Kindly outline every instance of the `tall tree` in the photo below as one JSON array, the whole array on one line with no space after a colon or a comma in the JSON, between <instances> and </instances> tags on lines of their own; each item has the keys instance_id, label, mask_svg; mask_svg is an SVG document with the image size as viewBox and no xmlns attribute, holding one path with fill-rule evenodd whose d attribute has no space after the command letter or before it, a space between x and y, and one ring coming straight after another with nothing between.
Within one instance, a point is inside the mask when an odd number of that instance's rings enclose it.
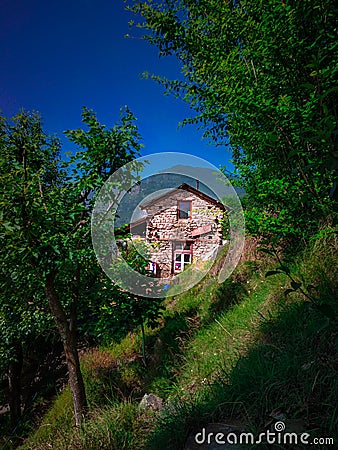
<instances>
[{"instance_id":1,"label":"tall tree","mask_svg":"<svg viewBox=\"0 0 338 450\"><path fill-rule=\"evenodd\" d=\"M21 417L21 373L23 364L24 348L28 341L32 342L38 335L50 327L50 317L43 301L44 292L39 279L35 277L33 268L38 257L38 249L34 249L36 242L32 230L33 221L38 226L37 210L44 204L42 186L52 182L56 171L55 160L59 151L59 144L56 139L48 137L43 133L38 115L22 112L11 121L0 118L0 221L1 235L0 299L0 369L8 374L8 400L10 408L11 425L15 426Z\"/></svg>"},{"instance_id":2,"label":"tall tree","mask_svg":"<svg viewBox=\"0 0 338 450\"><path fill-rule=\"evenodd\" d=\"M337 197L336 181L338 156L337 149L338 58L337 27L338 7L331 0L306 0L299 2L291 0L271 0L267 2L252 0L219 1L215 0L172 0L164 2L150 1L133 1L131 9L145 20L139 25L149 31L145 37L160 50L160 55L175 55L181 63L184 81L155 78L165 86L168 91L188 102L198 115L188 119L184 123L199 122L205 127L205 135L214 139L217 143L231 146L234 164L249 197L251 212L248 219L264 230L301 236L334 210Z\"/></svg>"},{"instance_id":3,"label":"tall tree","mask_svg":"<svg viewBox=\"0 0 338 450\"><path fill-rule=\"evenodd\" d=\"M47 302L62 341L69 374L69 383L73 398L76 424L80 424L87 407L85 390L81 372L77 347L77 311L81 302L85 302L90 280L102 277L90 240L90 216L96 193L110 174L127 162L132 161L140 150L140 137L134 122L135 118L127 108L123 114L119 124L109 130L99 123L94 113L85 108L82 115L84 124L88 127L87 132L80 129L66 132L67 136L82 149L77 152L66 162L60 159L58 143L43 132L40 117L33 113L22 112L11 121L5 121L1 138L1 162L0 171L2 219L5 239L2 249L3 269L7 275L6 291L9 299L13 298L13 274L21 282L17 297L19 303L28 299L36 301L42 296Z\"/></svg>"}]
</instances>

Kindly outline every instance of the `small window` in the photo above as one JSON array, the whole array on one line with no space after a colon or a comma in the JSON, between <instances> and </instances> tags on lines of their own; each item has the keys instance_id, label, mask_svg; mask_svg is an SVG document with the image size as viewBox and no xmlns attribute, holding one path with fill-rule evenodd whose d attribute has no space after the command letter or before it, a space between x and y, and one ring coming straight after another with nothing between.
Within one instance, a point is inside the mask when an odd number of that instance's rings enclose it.
<instances>
[{"instance_id":1,"label":"small window","mask_svg":"<svg viewBox=\"0 0 338 450\"><path fill-rule=\"evenodd\" d=\"M178 219L189 219L191 216L191 201L179 201L178 204Z\"/></svg>"},{"instance_id":2,"label":"small window","mask_svg":"<svg viewBox=\"0 0 338 450\"><path fill-rule=\"evenodd\" d=\"M181 272L192 262L192 251L193 245L192 241L177 241L173 243L173 270L174 274Z\"/></svg>"},{"instance_id":3,"label":"small window","mask_svg":"<svg viewBox=\"0 0 338 450\"><path fill-rule=\"evenodd\" d=\"M185 268L190 264L191 264L192 256L189 252L189 254L181 253L176 253L174 259L174 273L178 273L184 271Z\"/></svg>"}]
</instances>

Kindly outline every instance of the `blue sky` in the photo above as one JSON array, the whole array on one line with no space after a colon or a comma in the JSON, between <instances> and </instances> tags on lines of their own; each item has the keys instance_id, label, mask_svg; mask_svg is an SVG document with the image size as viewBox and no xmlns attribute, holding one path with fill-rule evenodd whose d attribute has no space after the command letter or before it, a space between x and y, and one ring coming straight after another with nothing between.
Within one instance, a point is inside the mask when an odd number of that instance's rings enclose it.
<instances>
[{"instance_id":1,"label":"blue sky","mask_svg":"<svg viewBox=\"0 0 338 450\"><path fill-rule=\"evenodd\" d=\"M15 114L22 108L38 111L42 116L45 130L61 137L64 130L81 127L81 107L85 106L95 111L100 122L111 128L118 119L120 108L127 104L138 119L137 123L145 146L142 155L167 151L190 153L205 159L217 167L226 165L231 170L230 156L223 147L216 147L201 139L202 131L191 125L178 130L178 123L183 119L194 114L184 102L163 95L163 88L153 81L141 79L140 74L146 71L171 78L177 78L181 75L176 58L159 58L157 49L140 38L140 31L129 27L128 22L134 18L132 14L126 11L123 0L1 0L0 23L0 111L7 117ZM64 151L72 149L65 137L62 142ZM131 38L124 38L129 33Z\"/></svg>"}]
</instances>

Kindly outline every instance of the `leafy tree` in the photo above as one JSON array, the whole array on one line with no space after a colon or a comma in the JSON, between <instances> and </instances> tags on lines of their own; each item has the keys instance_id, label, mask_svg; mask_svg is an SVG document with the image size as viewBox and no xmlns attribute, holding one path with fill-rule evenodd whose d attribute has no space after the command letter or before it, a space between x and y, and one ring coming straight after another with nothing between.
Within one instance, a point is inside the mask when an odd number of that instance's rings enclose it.
<instances>
[{"instance_id":1,"label":"leafy tree","mask_svg":"<svg viewBox=\"0 0 338 450\"><path fill-rule=\"evenodd\" d=\"M142 339L142 354L144 362L146 365L145 342L145 324L152 328L156 327L161 316L164 308L162 304L164 298L154 297L148 297L129 292L128 288L128 284L131 280L125 278L125 269L124 262L135 271L142 275L151 277L152 273L149 270L149 248L145 242L140 239L132 240L130 235L129 235L121 229L116 231L120 232L119 245L119 252L113 263L115 269L114 274L119 280L120 289L115 286L106 286L105 289L115 289L115 295L111 295L109 301L100 302L95 314L98 318L93 321L95 324L94 334L99 333L106 338L119 338L137 327L141 327ZM134 287L141 281L134 279L132 281Z\"/></svg>"},{"instance_id":2,"label":"leafy tree","mask_svg":"<svg viewBox=\"0 0 338 450\"><path fill-rule=\"evenodd\" d=\"M322 219L336 211L337 140L338 68L337 19L338 9L336 3L329 0L306 0L298 2L292 0L261 2L254 0L221 1L215 0L172 0L164 2L149 1L133 1L131 9L145 19L140 25L147 30L146 38L159 48L160 55L175 55L181 63L184 81L153 77L165 86L167 91L188 102L197 113L195 117L186 119L184 123L199 122L205 129L205 134L219 144L230 145L233 153L233 160L242 185L248 194L248 224L256 230L300 237L308 235Z\"/></svg>"},{"instance_id":3,"label":"leafy tree","mask_svg":"<svg viewBox=\"0 0 338 450\"><path fill-rule=\"evenodd\" d=\"M86 409L86 398L77 349L77 311L85 303L91 280L102 279L102 272L96 260L90 239L90 215L97 191L112 172L135 158L140 149L139 136L132 114L127 108L121 118L121 123L109 130L98 122L94 113L85 108L82 115L84 124L88 127L87 131L79 129L65 132L71 141L83 149L77 152L66 162L60 159L58 142L43 132L40 117L34 113L22 112L9 121L2 119L0 180L1 186L0 203L2 211L3 246L2 251L2 274L6 276L2 285L5 290L1 297L1 312L5 309L4 298L9 302L15 299L9 306L18 312L26 300L33 301L35 308L46 299L63 344L69 375L69 383L73 398L76 424L80 424ZM19 289L13 291L13 284L19 279ZM100 290L100 282L94 285Z\"/></svg>"},{"instance_id":4,"label":"leafy tree","mask_svg":"<svg viewBox=\"0 0 338 450\"><path fill-rule=\"evenodd\" d=\"M31 231L33 222L38 226L39 219L36 215L36 210L46 208L43 186L53 181L56 171L55 160L59 152L59 144L56 139L48 137L43 133L38 115L22 112L10 122L0 118L0 181L1 185L0 202L1 247L0 286L0 352L1 360L0 369L7 371L9 386L9 402L12 426L16 425L21 416L21 375L25 345L28 341L32 342L38 335L50 327L50 317L42 300L44 293L42 285L32 269L39 255L34 247L37 243Z\"/></svg>"}]
</instances>

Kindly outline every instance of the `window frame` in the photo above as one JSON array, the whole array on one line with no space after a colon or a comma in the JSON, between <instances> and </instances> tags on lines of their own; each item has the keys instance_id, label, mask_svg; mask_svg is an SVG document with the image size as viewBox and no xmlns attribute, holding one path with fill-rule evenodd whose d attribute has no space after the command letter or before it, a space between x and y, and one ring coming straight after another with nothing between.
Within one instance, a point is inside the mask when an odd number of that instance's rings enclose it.
<instances>
[{"instance_id":1,"label":"window frame","mask_svg":"<svg viewBox=\"0 0 338 450\"><path fill-rule=\"evenodd\" d=\"M173 273L176 274L180 273L184 271L186 266L192 263L193 259L193 241L189 240L184 240L180 241L173 241L173 260L172 258L173 266ZM190 259L190 261L186 263L184 260L184 255L189 255ZM176 249L175 247L177 243L181 243L183 247L182 249ZM176 255L181 255L181 261L176 261ZM188 250L184 250L184 247L188 244L190 244L190 249ZM180 269L176 269L176 262L180 264Z\"/></svg>"},{"instance_id":2,"label":"window frame","mask_svg":"<svg viewBox=\"0 0 338 450\"><path fill-rule=\"evenodd\" d=\"M191 220L192 216L192 200L180 199L182 200L177 200L177 220ZM188 217L180 217L180 213L181 211L185 212L185 210L180 208L180 204L183 203L188 203L190 204L189 208L189 212Z\"/></svg>"}]
</instances>

